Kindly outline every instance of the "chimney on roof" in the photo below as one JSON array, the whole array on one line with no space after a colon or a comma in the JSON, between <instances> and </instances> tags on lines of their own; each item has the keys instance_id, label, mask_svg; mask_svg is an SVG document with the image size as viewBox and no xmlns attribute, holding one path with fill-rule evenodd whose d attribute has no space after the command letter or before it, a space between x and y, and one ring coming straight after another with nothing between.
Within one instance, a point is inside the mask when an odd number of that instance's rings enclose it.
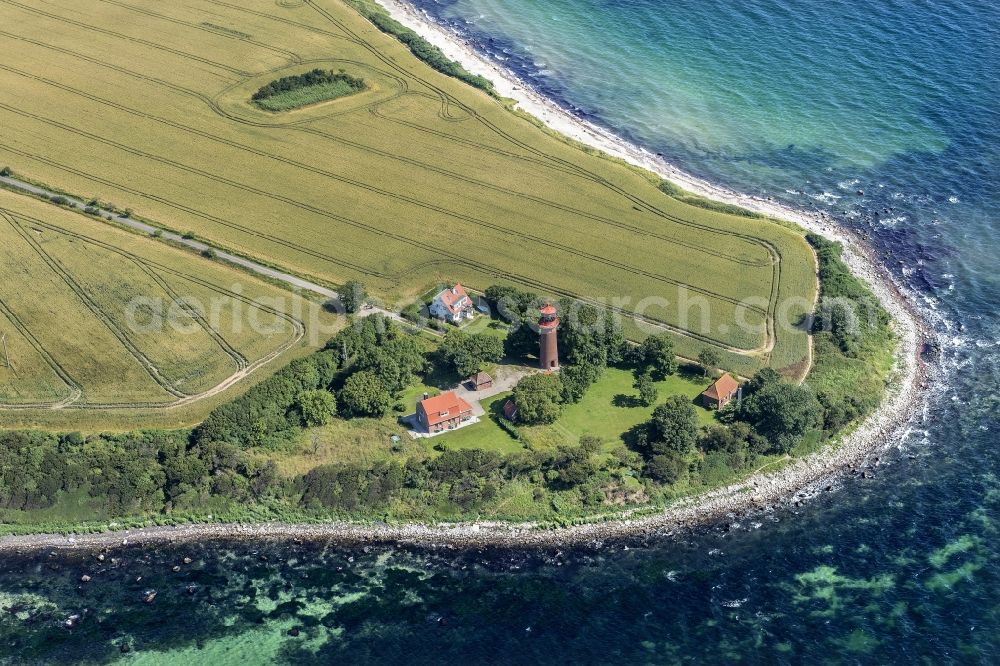
<instances>
[{"instance_id":1,"label":"chimney on roof","mask_svg":"<svg viewBox=\"0 0 1000 666\"><path fill-rule=\"evenodd\" d=\"M427 400L429 397L429 393L425 392L423 394L423 400Z\"/></svg>"}]
</instances>

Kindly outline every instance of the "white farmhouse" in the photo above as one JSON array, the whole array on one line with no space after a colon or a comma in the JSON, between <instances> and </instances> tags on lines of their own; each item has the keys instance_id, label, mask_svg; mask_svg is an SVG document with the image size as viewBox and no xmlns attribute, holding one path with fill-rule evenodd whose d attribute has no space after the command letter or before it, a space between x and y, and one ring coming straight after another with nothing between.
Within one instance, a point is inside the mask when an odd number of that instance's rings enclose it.
<instances>
[{"instance_id":1,"label":"white farmhouse","mask_svg":"<svg viewBox=\"0 0 1000 666\"><path fill-rule=\"evenodd\" d=\"M452 323L456 324L464 320L474 318L475 308L471 298L467 294L461 284L457 284L452 287L443 290L435 296L429 310L431 316Z\"/></svg>"}]
</instances>

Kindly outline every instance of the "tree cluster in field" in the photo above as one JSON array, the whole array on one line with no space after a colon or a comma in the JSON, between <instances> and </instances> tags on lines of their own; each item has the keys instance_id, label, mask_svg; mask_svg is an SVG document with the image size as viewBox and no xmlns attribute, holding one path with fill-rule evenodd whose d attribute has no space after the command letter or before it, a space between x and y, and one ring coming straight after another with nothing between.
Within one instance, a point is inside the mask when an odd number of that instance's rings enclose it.
<instances>
[{"instance_id":1,"label":"tree cluster in field","mask_svg":"<svg viewBox=\"0 0 1000 666\"><path fill-rule=\"evenodd\" d=\"M341 83L345 84L354 91L359 91L365 89L365 83L363 79L352 76L343 71L324 70L317 68L305 73L283 77L269 83L257 90L250 98L254 101L259 101L285 93L303 88L319 85Z\"/></svg>"},{"instance_id":2,"label":"tree cluster in field","mask_svg":"<svg viewBox=\"0 0 1000 666\"><path fill-rule=\"evenodd\" d=\"M414 55L437 71L465 82L494 96L495 91L491 82L484 77L470 73L460 64L448 58L441 50L413 31L391 17L385 9L370 0L346 0L346 2L383 32L392 35L409 48Z\"/></svg>"}]
</instances>

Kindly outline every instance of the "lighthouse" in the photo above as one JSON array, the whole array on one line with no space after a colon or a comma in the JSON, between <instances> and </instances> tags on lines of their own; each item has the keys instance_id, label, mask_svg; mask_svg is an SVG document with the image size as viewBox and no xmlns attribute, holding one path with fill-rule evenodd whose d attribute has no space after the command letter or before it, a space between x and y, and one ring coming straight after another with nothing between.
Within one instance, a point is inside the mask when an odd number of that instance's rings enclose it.
<instances>
[{"instance_id":1,"label":"lighthouse","mask_svg":"<svg viewBox=\"0 0 1000 666\"><path fill-rule=\"evenodd\" d=\"M556 308L550 304L546 304L540 309L539 332L539 364L542 369L551 370L557 370L559 366L557 340L557 331L559 324Z\"/></svg>"}]
</instances>

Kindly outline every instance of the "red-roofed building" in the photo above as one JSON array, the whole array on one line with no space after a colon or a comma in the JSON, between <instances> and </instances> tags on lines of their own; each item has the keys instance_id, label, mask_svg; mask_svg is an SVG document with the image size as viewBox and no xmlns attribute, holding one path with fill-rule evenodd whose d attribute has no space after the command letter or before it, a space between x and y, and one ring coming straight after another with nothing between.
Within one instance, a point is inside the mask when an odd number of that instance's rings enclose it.
<instances>
[{"instance_id":1,"label":"red-roofed building","mask_svg":"<svg viewBox=\"0 0 1000 666\"><path fill-rule=\"evenodd\" d=\"M452 391L448 391L437 396L423 399L417 404L417 420L430 434L456 428L473 418L472 407Z\"/></svg>"},{"instance_id":2,"label":"red-roofed building","mask_svg":"<svg viewBox=\"0 0 1000 666\"><path fill-rule=\"evenodd\" d=\"M460 283L442 291L435 296L429 310L430 314L435 317L453 323L458 323L463 320L472 318L475 313L475 305Z\"/></svg>"},{"instance_id":3,"label":"red-roofed building","mask_svg":"<svg viewBox=\"0 0 1000 666\"><path fill-rule=\"evenodd\" d=\"M725 373L701 394L703 405L708 408L720 409L728 404L738 392L739 388L739 384L729 373Z\"/></svg>"},{"instance_id":4,"label":"red-roofed building","mask_svg":"<svg viewBox=\"0 0 1000 666\"><path fill-rule=\"evenodd\" d=\"M467 383L472 390L480 391L492 388L493 384L493 378L488 373L482 372L478 372L470 377L467 381Z\"/></svg>"}]
</instances>

